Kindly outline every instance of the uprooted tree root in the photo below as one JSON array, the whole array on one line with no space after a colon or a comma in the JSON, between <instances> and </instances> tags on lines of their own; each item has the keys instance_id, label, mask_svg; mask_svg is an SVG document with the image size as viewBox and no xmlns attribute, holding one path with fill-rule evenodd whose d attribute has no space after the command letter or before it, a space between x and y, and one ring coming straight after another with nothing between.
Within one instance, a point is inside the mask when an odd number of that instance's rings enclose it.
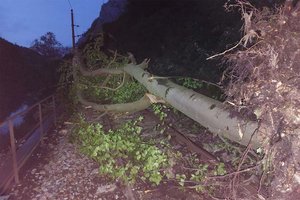
<instances>
[{"instance_id":1,"label":"uprooted tree root","mask_svg":"<svg viewBox=\"0 0 300 200\"><path fill-rule=\"evenodd\" d=\"M236 5L240 10L242 14L244 22L244 36L240 42L239 48L229 54L225 55L224 61L230 66L224 74L227 81L226 86L227 101L236 106L237 110L246 110L250 113L255 113L258 119L269 126L271 131L263 133L265 140L263 149L266 154L266 158L271 159L273 175L271 188L273 195L287 195L298 188L300 183L300 133L299 129L300 119L300 25L300 15L299 2L294 8L287 5L274 11L269 9L257 10L248 3L243 1L238 1Z\"/></svg>"}]
</instances>

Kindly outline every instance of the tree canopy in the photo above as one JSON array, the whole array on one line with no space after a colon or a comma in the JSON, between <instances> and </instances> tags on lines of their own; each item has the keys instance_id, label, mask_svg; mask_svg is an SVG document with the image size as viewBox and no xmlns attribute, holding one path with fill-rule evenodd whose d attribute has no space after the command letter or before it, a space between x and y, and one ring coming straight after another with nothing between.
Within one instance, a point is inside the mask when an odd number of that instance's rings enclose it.
<instances>
[{"instance_id":1,"label":"tree canopy","mask_svg":"<svg viewBox=\"0 0 300 200\"><path fill-rule=\"evenodd\" d=\"M61 43L56 40L56 38L55 34L51 32L47 32L46 34L42 35L39 39L35 39L32 43L31 47L30 48L42 55L49 57L55 58L62 57L64 54L66 50L66 49Z\"/></svg>"}]
</instances>

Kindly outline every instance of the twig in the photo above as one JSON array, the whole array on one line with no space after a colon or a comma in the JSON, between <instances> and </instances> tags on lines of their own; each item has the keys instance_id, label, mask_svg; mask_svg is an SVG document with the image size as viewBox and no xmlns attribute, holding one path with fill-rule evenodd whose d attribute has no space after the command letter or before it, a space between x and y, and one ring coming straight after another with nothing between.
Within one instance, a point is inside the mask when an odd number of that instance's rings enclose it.
<instances>
[{"instance_id":1,"label":"twig","mask_svg":"<svg viewBox=\"0 0 300 200\"><path fill-rule=\"evenodd\" d=\"M225 178L238 174L250 171L255 169L261 165L261 163L258 164L254 166L249 167L242 170L232 172L224 175L213 176L209 176L206 178L211 179L220 179Z\"/></svg>"},{"instance_id":2,"label":"twig","mask_svg":"<svg viewBox=\"0 0 300 200\"><path fill-rule=\"evenodd\" d=\"M219 137L226 145L231 147L235 149L241 154L242 153L240 149L240 148L237 147L229 144L229 142L228 142L220 135L218 135Z\"/></svg>"},{"instance_id":3,"label":"twig","mask_svg":"<svg viewBox=\"0 0 300 200\"><path fill-rule=\"evenodd\" d=\"M231 51L238 47L242 42L243 41L245 36L244 37L240 39L240 40L236 45L229 49L228 49L221 53L216 54L205 59L208 60L209 60L222 55L226 54L226 53Z\"/></svg>"},{"instance_id":4,"label":"twig","mask_svg":"<svg viewBox=\"0 0 300 200\"><path fill-rule=\"evenodd\" d=\"M117 51L114 51L114 55L113 59L109 62L106 68L109 68L112 63L116 60L117 55Z\"/></svg>"},{"instance_id":5,"label":"twig","mask_svg":"<svg viewBox=\"0 0 300 200\"><path fill-rule=\"evenodd\" d=\"M129 59L131 63L136 64L137 64L136 60L134 56L131 52L127 52L128 56Z\"/></svg>"},{"instance_id":6,"label":"twig","mask_svg":"<svg viewBox=\"0 0 300 200\"><path fill-rule=\"evenodd\" d=\"M111 64L115 61L117 55L117 51L112 52L114 53L114 57L113 58L109 63L106 68L109 68ZM94 69L95 67L99 67L97 68L101 67L100 63L97 63L91 66L87 65L88 67ZM96 59L96 61L100 61L102 59Z\"/></svg>"},{"instance_id":7,"label":"twig","mask_svg":"<svg viewBox=\"0 0 300 200\"><path fill-rule=\"evenodd\" d=\"M246 156L251 148L251 142L255 133L257 132L260 127L260 121L258 125L258 126L253 132L251 136L247 145L247 147L242 156L241 162L239 163L236 173L233 178L232 183L233 195L234 199L236 199L235 184L237 177L240 173L240 169L243 164L246 157Z\"/></svg>"},{"instance_id":8,"label":"twig","mask_svg":"<svg viewBox=\"0 0 300 200\"><path fill-rule=\"evenodd\" d=\"M125 77L126 75L124 71L123 76L122 83L117 87L116 88L112 88L104 86L100 86L101 89L107 89L113 91L115 91L119 89L124 85L125 81Z\"/></svg>"},{"instance_id":9,"label":"twig","mask_svg":"<svg viewBox=\"0 0 300 200\"><path fill-rule=\"evenodd\" d=\"M259 186L257 192L259 195L260 193L260 192L263 180L265 175L265 171L263 171L261 177L260 176Z\"/></svg>"},{"instance_id":10,"label":"twig","mask_svg":"<svg viewBox=\"0 0 300 200\"><path fill-rule=\"evenodd\" d=\"M207 83L209 85L213 85L221 89L223 89L221 88L223 87L218 84L207 81L203 80L199 80L199 81Z\"/></svg>"},{"instance_id":11,"label":"twig","mask_svg":"<svg viewBox=\"0 0 300 200\"><path fill-rule=\"evenodd\" d=\"M65 123L64 121L64 125L72 125L77 124L79 123L70 122L66 121Z\"/></svg>"},{"instance_id":12,"label":"twig","mask_svg":"<svg viewBox=\"0 0 300 200\"><path fill-rule=\"evenodd\" d=\"M227 200L227 198L220 198L216 197L209 193L208 194L212 199L217 200Z\"/></svg>"},{"instance_id":13,"label":"twig","mask_svg":"<svg viewBox=\"0 0 300 200\"><path fill-rule=\"evenodd\" d=\"M100 115L96 118L90 121L94 122L97 121L108 113L106 110L105 112Z\"/></svg>"},{"instance_id":14,"label":"twig","mask_svg":"<svg viewBox=\"0 0 300 200\"><path fill-rule=\"evenodd\" d=\"M235 172L232 182L233 195L235 199L236 196L235 187L235 183L237 178L240 173L240 169L243 164L247 154L248 154L249 151L251 147L251 144L247 145L247 147L243 154L241 161L238 166L236 173L237 172L236 174Z\"/></svg>"},{"instance_id":15,"label":"twig","mask_svg":"<svg viewBox=\"0 0 300 200\"><path fill-rule=\"evenodd\" d=\"M110 73L106 78L101 85L101 87L105 87L110 79L112 75Z\"/></svg>"},{"instance_id":16,"label":"twig","mask_svg":"<svg viewBox=\"0 0 300 200\"><path fill-rule=\"evenodd\" d=\"M224 52L216 54L207 58L206 60L209 60L214 58L225 54L235 49L236 48L244 41L243 47L244 46L245 48L249 40L252 40L250 39L254 36L259 37L257 33L253 30L250 30L247 34L243 36L237 44L231 48L224 51Z\"/></svg>"},{"instance_id":17,"label":"twig","mask_svg":"<svg viewBox=\"0 0 300 200\"><path fill-rule=\"evenodd\" d=\"M125 186L122 191L124 195L127 199L128 200L135 200L135 198L132 190L132 186L128 184L126 185Z\"/></svg>"}]
</instances>

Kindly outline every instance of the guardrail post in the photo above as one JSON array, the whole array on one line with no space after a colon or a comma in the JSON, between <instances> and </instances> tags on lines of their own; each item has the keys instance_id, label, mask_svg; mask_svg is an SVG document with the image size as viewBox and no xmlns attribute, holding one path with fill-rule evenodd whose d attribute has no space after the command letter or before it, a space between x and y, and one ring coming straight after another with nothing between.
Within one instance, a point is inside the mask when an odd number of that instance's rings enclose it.
<instances>
[{"instance_id":1,"label":"guardrail post","mask_svg":"<svg viewBox=\"0 0 300 200\"><path fill-rule=\"evenodd\" d=\"M56 109L55 97L53 94L52 99L53 108L54 118L54 124L56 128L57 126L57 122Z\"/></svg>"},{"instance_id":2,"label":"guardrail post","mask_svg":"<svg viewBox=\"0 0 300 200\"><path fill-rule=\"evenodd\" d=\"M42 140L44 133L43 125L42 112L42 108L41 103L38 104L39 112L39 117L40 129L41 133L40 136L40 140Z\"/></svg>"},{"instance_id":3,"label":"guardrail post","mask_svg":"<svg viewBox=\"0 0 300 200\"><path fill-rule=\"evenodd\" d=\"M17 163L16 150L16 145L14 133L13 121L11 120L9 120L9 127L10 139L11 147L13 166L15 182L18 184L19 182L19 176Z\"/></svg>"}]
</instances>

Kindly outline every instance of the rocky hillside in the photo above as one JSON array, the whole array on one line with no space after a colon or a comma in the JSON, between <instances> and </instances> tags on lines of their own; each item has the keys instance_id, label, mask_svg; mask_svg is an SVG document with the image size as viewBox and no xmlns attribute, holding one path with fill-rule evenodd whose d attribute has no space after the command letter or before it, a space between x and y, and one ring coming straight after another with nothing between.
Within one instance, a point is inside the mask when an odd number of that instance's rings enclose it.
<instances>
[{"instance_id":1,"label":"rocky hillside","mask_svg":"<svg viewBox=\"0 0 300 200\"><path fill-rule=\"evenodd\" d=\"M100 11L99 17L94 20L89 30L79 39L78 44L83 46L86 41L91 37L95 37L98 33L103 31L103 25L106 23L110 23L118 19L125 11L127 6L128 0L109 0L109 1L103 4Z\"/></svg>"},{"instance_id":2,"label":"rocky hillside","mask_svg":"<svg viewBox=\"0 0 300 200\"><path fill-rule=\"evenodd\" d=\"M13 44L1 38L0 39L0 120L3 120L10 112L14 110L28 99L31 94L31 98L40 94L42 90L55 84L57 80L57 72L58 61L50 60L27 48L21 47Z\"/></svg>"}]
</instances>

